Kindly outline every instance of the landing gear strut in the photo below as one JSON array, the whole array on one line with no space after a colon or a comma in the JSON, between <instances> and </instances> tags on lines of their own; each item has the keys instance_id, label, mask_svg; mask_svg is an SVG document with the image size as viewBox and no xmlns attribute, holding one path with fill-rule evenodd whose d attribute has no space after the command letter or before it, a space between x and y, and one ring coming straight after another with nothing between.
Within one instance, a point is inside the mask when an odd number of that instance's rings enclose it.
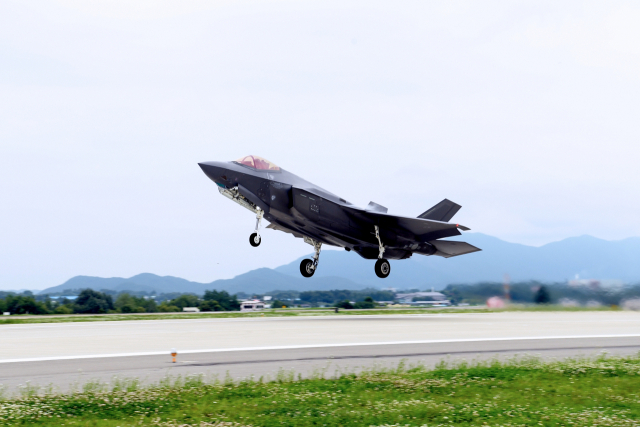
<instances>
[{"instance_id":1,"label":"landing gear strut","mask_svg":"<svg viewBox=\"0 0 640 427\"><path fill-rule=\"evenodd\" d=\"M311 244L314 248L315 253L313 259L305 259L301 261L300 267L300 271L303 277L307 278L313 276L317 267L319 261L319 257L321 249L322 243L318 242L311 238L305 237L304 240L307 243Z\"/></svg>"},{"instance_id":2,"label":"landing gear strut","mask_svg":"<svg viewBox=\"0 0 640 427\"><path fill-rule=\"evenodd\" d=\"M257 209L256 216L256 223L255 232L250 235L249 241L251 245L251 246L256 247L260 245L261 241L261 237L259 232L262 218L263 218L264 211L258 207Z\"/></svg>"},{"instance_id":3,"label":"landing gear strut","mask_svg":"<svg viewBox=\"0 0 640 427\"><path fill-rule=\"evenodd\" d=\"M379 244L379 255L375 265L375 271L376 275L380 278L385 278L389 276L391 270L389 261L383 258L384 252L385 252L385 248L381 241L379 232L379 228L376 224L375 229L375 234Z\"/></svg>"}]
</instances>

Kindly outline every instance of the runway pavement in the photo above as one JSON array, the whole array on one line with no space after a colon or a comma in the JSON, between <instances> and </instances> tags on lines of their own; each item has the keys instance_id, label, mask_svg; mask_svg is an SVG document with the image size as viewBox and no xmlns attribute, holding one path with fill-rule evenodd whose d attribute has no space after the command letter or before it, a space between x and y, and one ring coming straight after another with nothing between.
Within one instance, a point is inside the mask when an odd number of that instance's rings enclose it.
<instances>
[{"instance_id":1,"label":"runway pavement","mask_svg":"<svg viewBox=\"0 0 640 427\"><path fill-rule=\"evenodd\" d=\"M136 377L151 383L168 375L202 374L222 378L226 375L236 378L268 376L273 378L279 370L293 370L305 376L323 371L328 375L375 365L394 366L401 360L432 365L443 359L469 359L501 357L527 353L550 357L592 355L604 350L616 354L630 354L640 352L640 314L632 312L507 312L482 314L448 314L264 318L206 319L7 325L0 326L0 383L12 389L26 383L57 386L64 390L74 383L79 384L94 380L109 381L114 377ZM171 348L178 348L178 363L172 364L169 352Z\"/></svg>"}]
</instances>

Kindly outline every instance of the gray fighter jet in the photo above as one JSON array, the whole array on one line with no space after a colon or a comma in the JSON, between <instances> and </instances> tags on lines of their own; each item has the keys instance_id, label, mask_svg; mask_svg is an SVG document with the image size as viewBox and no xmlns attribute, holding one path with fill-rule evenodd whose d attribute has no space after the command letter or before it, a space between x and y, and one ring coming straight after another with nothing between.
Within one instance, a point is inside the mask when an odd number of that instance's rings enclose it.
<instances>
[{"instance_id":1,"label":"gray fighter jet","mask_svg":"<svg viewBox=\"0 0 640 427\"><path fill-rule=\"evenodd\" d=\"M375 272L378 277L385 278L391 273L389 259L399 260L408 258L413 254L441 256L447 258L481 250L465 242L438 240L444 238L459 235L470 228L458 224L448 223L461 206L445 199L415 218L389 215L386 207L373 202L363 209L293 174L258 156L247 156L233 162L204 162L198 164L207 176L217 184L219 193L256 214L256 226L248 241L255 247L261 244L260 227L263 218L270 222L267 228L287 232L313 246L315 251L314 258L301 261L300 270L303 277L311 277L317 269L322 244L341 247L348 251L353 250L365 259L376 259Z\"/></svg>"}]
</instances>

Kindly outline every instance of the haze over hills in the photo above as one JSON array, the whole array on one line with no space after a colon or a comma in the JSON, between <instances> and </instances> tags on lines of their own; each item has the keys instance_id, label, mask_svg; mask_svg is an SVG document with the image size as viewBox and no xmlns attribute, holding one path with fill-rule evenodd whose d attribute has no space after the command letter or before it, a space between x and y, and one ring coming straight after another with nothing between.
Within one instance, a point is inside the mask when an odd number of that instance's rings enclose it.
<instances>
[{"instance_id":1,"label":"haze over hills","mask_svg":"<svg viewBox=\"0 0 640 427\"><path fill-rule=\"evenodd\" d=\"M539 247L535 247L512 243L479 233L466 233L454 240L463 240L483 249L479 252L448 259L415 255L407 260L391 261L392 273L386 280L375 277L372 260L365 260L353 252L327 250L322 252L318 272L310 279L300 277L299 264L302 258L274 269L264 268L253 270L230 279L218 280L208 283L200 283L169 276L161 277L147 272L130 278L106 278L77 276L62 284L39 292L49 293L82 288L141 291L161 293L174 292L186 292L201 293L208 289L226 290L230 292L262 293L274 290L312 290L380 288L386 287L427 289L433 287L438 290L451 283L472 283L484 281L502 281L505 274L509 275L512 281L538 280L545 282L568 281L577 275L584 279L612 279L627 282L640 282L640 263L635 261L640 258L640 238L634 237L618 241L608 241L588 236L573 237Z\"/></svg>"},{"instance_id":2,"label":"haze over hills","mask_svg":"<svg viewBox=\"0 0 640 427\"><path fill-rule=\"evenodd\" d=\"M466 233L448 240L467 241L483 251L447 259L434 256L427 257L416 255L407 260L391 261L391 275L382 282L374 275L372 262L361 258L357 254L328 251L321 254L320 267L311 281L326 276L340 276L373 287L422 288L434 287L438 289L453 283L474 283L484 281L502 281L506 273L514 281L538 280L545 282L567 281L578 276L584 279L612 279L627 282L640 281L640 263L635 261L640 258L640 238L634 237L618 241L608 241L589 236L574 237L536 247L507 242L481 233ZM276 271L292 275L298 274L299 259L289 264L276 268Z\"/></svg>"},{"instance_id":3,"label":"haze over hills","mask_svg":"<svg viewBox=\"0 0 640 427\"><path fill-rule=\"evenodd\" d=\"M223 279L208 283L192 282L181 278L169 276L159 276L148 273L139 274L130 278L104 278L85 276L77 276L60 285L48 288L39 292L41 294L61 292L67 290L91 288L95 290L136 291L163 293L178 292L189 292L199 294L203 294L205 290L225 290L233 294L238 292L255 293L263 293L275 290L320 290L343 289L355 290L365 288L366 286L341 277L326 276L312 282L301 277L295 277L266 268L259 268L229 279Z\"/></svg>"}]
</instances>

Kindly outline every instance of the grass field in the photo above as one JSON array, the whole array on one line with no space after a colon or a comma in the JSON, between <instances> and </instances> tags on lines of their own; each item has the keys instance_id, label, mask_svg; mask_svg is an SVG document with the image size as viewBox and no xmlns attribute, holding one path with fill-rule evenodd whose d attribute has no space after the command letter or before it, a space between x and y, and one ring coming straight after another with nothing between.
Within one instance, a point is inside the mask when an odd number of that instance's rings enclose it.
<instances>
[{"instance_id":1,"label":"grass field","mask_svg":"<svg viewBox=\"0 0 640 427\"><path fill-rule=\"evenodd\" d=\"M281 372L275 381L206 381L200 378L166 380L154 386L142 387L134 380L117 381L110 385L90 384L82 391L66 395L38 394L26 388L20 397L0 399L0 424L7 425L125 426L143 425L168 426L459 426L491 425L512 426L640 426L640 355L635 357L604 357L546 363L534 358L523 358L502 362L495 361L476 364L441 365L432 371L419 366L409 367L401 365L397 369L346 373L325 380L320 372L315 378L296 380L293 373Z\"/></svg>"},{"instance_id":2,"label":"grass field","mask_svg":"<svg viewBox=\"0 0 640 427\"><path fill-rule=\"evenodd\" d=\"M484 313L510 311L603 311L620 310L616 307L564 307L552 305L544 305L542 306L515 306L503 309L491 309L483 306L458 308L454 307L442 308L388 308L349 310L340 309L339 313L335 313L333 309L291 309L265 310L257 312L212 312L190 313L156 313L142 314L62 315L51 315L25 316L21 315L5 316L0 316L0 325L7 324L54 323L79 322L148 320L211 318L231 318L309 316L362 315L418 314L465 313Z\"/></svg>"}]
</instances>

